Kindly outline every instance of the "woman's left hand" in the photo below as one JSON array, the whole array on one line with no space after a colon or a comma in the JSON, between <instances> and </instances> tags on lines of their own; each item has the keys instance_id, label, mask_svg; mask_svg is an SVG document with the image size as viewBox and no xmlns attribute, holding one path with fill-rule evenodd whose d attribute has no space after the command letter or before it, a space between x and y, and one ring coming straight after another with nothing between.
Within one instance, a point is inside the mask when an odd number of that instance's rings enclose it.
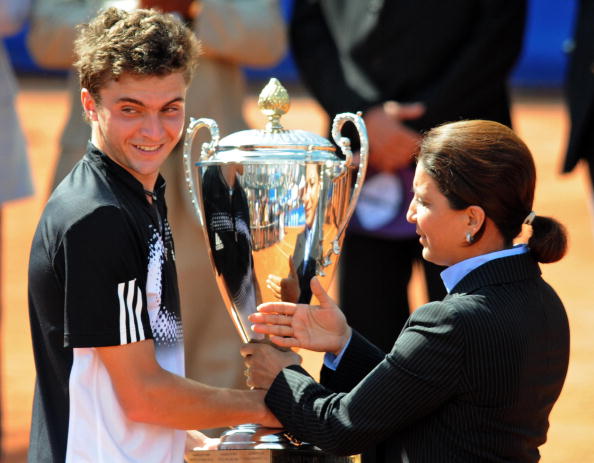
<instances>
[{"instance_id":1,"label":"woman's left hand","mask_svg":"<svg viewBox=\"0 0 594 463\"><path fill-rule=\"evenodd\" d=\"M260 343L247 343L241 347L240 352L244 359L246 380L246 384L250 387L258 389L269 389L272 383L280 371L284 368L290 365L301 365L302 357L293 351L282 351L268 344Z\"/></svg>"}]
</instances>

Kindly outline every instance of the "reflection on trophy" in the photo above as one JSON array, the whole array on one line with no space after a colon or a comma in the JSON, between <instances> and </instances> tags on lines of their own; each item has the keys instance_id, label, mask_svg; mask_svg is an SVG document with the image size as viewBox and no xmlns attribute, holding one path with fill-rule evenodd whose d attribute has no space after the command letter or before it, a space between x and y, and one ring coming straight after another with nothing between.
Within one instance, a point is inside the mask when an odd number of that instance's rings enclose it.
<instances>
[{"instance_id":1,"label":"reflection on trophy","mask_svg":"<svg viewBox=\"0 0 594 463\"><path fill-rule=\"evenodd\" d=\"M338 114L333 121L332 136L342 152L342 157L331 142L320 136L301 130L285 130L279 120L288 110L290 105L287 92L274 77L260 94L258 106L268 119L264 130L247 130L234 133L220 139L216 122L210 119L192 119L187 131L184 146L186 177L194 205L209 244L209 252L217 283L234 324L244 342L261 341L262 336L253 332L247 319L260 303L278 300L305 303L311 303L310 279L315 275L328 290L338 261L346 227L356 205L367 165L368 144L365 127L360 115L349 113ZM278 430L264 430L254 425L245 425L228 432L221 439L221 449L276 449L286 457L297 449L302 459L306 452L317 452L315 461L352 461L344 458L331 457L308 445L297 447ZM356 163L350 148L350 140L340 135L345 122L352 122L358 131L361 149ZM201 127L210 130L211 141L202 145L198 162L192 161L192 140Z\"/></svg>"},{"instance_id":2,"label":"reflection on trophy","mask_svg":"<svg viewBox=\"0 0 594 463\"><path fill-rule=\"evenodd\" d=\"M320 232L322 228L317 218L317 207L319 203L320 181L320 166L315 164L305 164L305 186L302 191L302 200L305 218L305 224L301 232L297 236L293 254L289 258L289 274L285 279L275 275L269 275L267 279L267 287L271 289L277 299L288 302L309 303L312 296L310 285L310 279L316 275L316 267L322 251L322 236Z\"/></svg>"},{"instance_id":3,"label":"reflection on trophy","mask_svg":"<svg viewBox=\"0 0 594 463\"><path fill-rule=\"evenodd\" d=\"M206 168L202 180L202 190L208 193L203 195L204 227L208 237L210 254L218 278L223 282L232 306L241 326L248 326L247 316L255 311L257 306L261 301L258 296L257 281L254 277L251 234L249 226L250 220L249 208L246 193L237 177L243 168L239 163L221 166L213 165ZM264 336L256 333L250 333L250 340L263 339Z\"/></svg>"}]
</instances>

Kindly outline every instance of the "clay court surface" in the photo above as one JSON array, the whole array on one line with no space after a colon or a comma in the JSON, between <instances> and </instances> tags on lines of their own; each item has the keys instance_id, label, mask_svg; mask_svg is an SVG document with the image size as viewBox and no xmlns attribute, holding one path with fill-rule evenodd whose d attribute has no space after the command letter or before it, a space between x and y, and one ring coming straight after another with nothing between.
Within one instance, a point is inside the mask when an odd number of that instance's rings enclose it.
<instances>
[{"instance_id":1,"label":"clay court surface","mask_svg":"<svg viewBox=\"0 0 594 463\"><path fill-rule=\"evenodd\" d=\"M594 463L594 237L591 229L592 221L588 200L591 193L582 168L570 175L560 176L558 171L567 130L567 117L559 95L519 95L515 96L514 121L517 132L525 140L535 156L539 175L535 207L539 215L553 215L567 225L570 235L569 255L559 263L542 267L546 279L556 288L566 305L570 321L572 338L570 367L563 392L552 414L548 441L541 449L543 463ZM4 462L25 462L34 382L34 369L27 316L27 267L29 248L37 221L48 194L48 187L57 156L59 134L67 114L67 96L62 79L43 80L26 78L21 80L21 92L18 98L18 108L27 137L36 191L35 197L12 203L5 208L3 225L4 241L1 255L3 268L2 279L2 373ZM325 135L324 119L317 106L301 92L289 89L292 96L292 109L284 119L284 127L310 130ZM255 108L255 97L251 96L246 104L246 115L250 124L258 128L264 122ZM320 357L308 357L306 365L314 370ZM420 301L421 297L415 289L415 298Z\"/></svg>"}]
</instances>

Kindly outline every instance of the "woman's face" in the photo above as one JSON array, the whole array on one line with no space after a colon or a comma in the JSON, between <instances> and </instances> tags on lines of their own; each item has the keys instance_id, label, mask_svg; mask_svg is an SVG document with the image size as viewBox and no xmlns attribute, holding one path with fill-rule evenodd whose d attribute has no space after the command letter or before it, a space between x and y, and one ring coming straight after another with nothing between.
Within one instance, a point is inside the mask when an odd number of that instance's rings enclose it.
<instances>
[{"instance_id":1,"label":"woman's face","mask_svg":"<svg viewBox=\"0 0 594 463\"><path fill-rule=\"evenodd\" d=\"M424 259L439 265L449 266L467 258L468 250L465 240L465 234L469 230L468 217L465 210L455 210L451 208L447 199L439 190L437 184L433 179L423 168L420 162L416 169L413 184L413 191L414 195L407 213L407 220L416 225L416 232L420 236L419 241L423 247L422 254Z\"/></svg>"}]
</instances>

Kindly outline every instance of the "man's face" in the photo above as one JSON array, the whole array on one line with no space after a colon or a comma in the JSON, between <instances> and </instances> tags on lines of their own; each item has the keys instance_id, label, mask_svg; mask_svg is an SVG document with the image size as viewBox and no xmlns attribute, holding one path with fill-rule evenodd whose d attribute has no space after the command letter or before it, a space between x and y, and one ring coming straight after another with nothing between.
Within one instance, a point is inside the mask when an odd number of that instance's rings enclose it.
<instances>
[{"instance_id":1,"label":"man's face","mask_svg":"<svg viewBox=\"0 0 594 463\"><path fill-rule=\"evenodd\" d=\"M97 103L85 88L81 93L83 107L92 124L92 141L98 148L142 183L145 189L153 190L161 166L180 139L184 126L186 84L182 73L173 73L164 77L142 77L131 75L124 75L117 81L110 81L100 91L101 102Z\"/></svg>"},{"instance_id":2,"label":"man's face","mask_svg":"<svg viewBox=\"0 0 594 463\"><path fill-rule=\"evenodd\" d=\"M305 211L306 224L308 228L311 228L313 224L319 199L320 184L318 171L318 167L314 164L308 164L306 167L306 182L303 196L303 200Z\"/></svg>"}]
</instances>

